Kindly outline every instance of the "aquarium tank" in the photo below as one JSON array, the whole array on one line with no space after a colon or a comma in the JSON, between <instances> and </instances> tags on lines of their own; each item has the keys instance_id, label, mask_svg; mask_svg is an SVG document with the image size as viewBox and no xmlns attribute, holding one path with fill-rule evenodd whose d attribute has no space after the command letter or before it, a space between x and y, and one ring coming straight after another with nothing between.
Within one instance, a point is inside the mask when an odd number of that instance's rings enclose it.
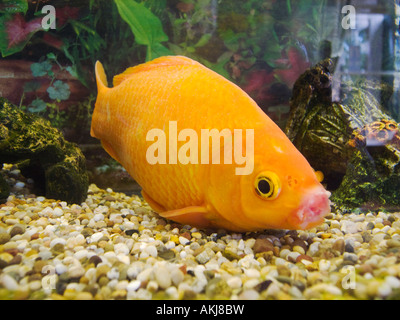
<instances>
[{"instance_id":1,"label":"aquarium tank","mask_svg":"<svg viewBox=\"0 0 400 320\"><path fill-rule=\"evenodd\" d=\"M243 300L266 300L400 299L400 1L389 0L1 0L0 11L0 300L154 300L149 312L154 315L232 314L255 315L257 310ZM202 305L179 304L159 303L159 300L204 300Z\"/></svg>"}]
</instances>

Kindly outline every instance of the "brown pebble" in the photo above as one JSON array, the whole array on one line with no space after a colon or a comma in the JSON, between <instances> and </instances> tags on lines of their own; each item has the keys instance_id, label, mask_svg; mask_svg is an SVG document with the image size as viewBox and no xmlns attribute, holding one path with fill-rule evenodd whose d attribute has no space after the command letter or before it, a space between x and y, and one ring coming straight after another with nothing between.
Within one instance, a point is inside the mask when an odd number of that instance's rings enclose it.
<instances>
[{"instance_id":1,"label":"brown pebble","mask_svg":"<svg viewBox=\"0 0 400 320\"><path fill-rule=\"evenodd\" d=\"M104 198L104 200L109 201L115 201L118 200L114 197L110 195L106 195Z\"/></svg>"},{"instance_id":2,"label":"brown pebble","mask_svg":"<svg viewBox=\"0 0 400 320\"><path fill-rule=\"evenodd\" d=\"M367 273L371 273L372 275L373 271L373 267L369 264L362 264L361 266L360 264L359 271L360 275L363 275Z\"/></svg>"},{"instance_id":3,"label":"brown pebble","mask_svg":"<svg viewBox=\"0 0 400 320\"><path fill-rule=\"evenodd\" d=\"M11 237L8 233L4 232L1 232L0 235L0 245L3 244L7 243L10 239Z\"/></svg>"},{"instance_id":4,"label":"brown pebble","mask_svg":"<svg viewBox=\"0 0 400 320\"><path fill-rule=\"evenodd\" d=\"M99 256L95 255L91 256L89 259L89 263L93 263L96 267L101 261L102 263L102 259Z\"/></svg>"},{"instance_id":5,"label":"brown pebble","mask_svg":"<svg viewBox=\"0 0 400 320\"><path fill-rule=\"evenodd\" d=\"M161 225L164 226L168 223L163 219L158 219L156 223L157 225Z\"/></svg>"},{"instance_id":6,"label":"brown pebble","mask_svg":"<svg viewBox=\"0 0 400 320\"><path fill-rule=\"evenodd\" d=\"M182 271L183 274L187 274L187 270L186 265L183 265L179 267L179 270Z\"/></svg>"},{"instance_id":7,"label":"brown pebble","mask_svg":"<svg viewBox=\"0 0 400 320\"><path fill-rule=\"evenodd\" d=\"M336 250L341 254L343 254L345 250L345 241L343 239L339 239L335 241L332 246L332 249Z\"/></svg>"},{"instance_id":8,"label":"brown pebble","mask_svg":"<svg viewBox=\"0 0 400 320\"><path fill-rule=\"evenodd\" d=\"M180 235L180 236L184 237L189 240L191 240L191 238L192 238L190 233L189 232L185 232Z\"/></svg>"},{"instance_id":9,"label":"brown pebble","mask_svg":"<svg viewBox=\"0 0 400 320\"><path fill-rule=\"evenodd\" d=\"M12 237L19 234L23 234L24 232L24 228L22 226L16 225L15 226L14 225L10 231L10 236Z\"/></svg>"},{"instance_id":10,"label":"brown pebble","mask_svg":"<svg viewBox=\"0 0 400 320\"><path fill-rule=\"evenodd\" d=\"M19 251L17 248L9 248L11 249L7 249L3 251L6 252L12 255L12 256L16 256Z\"/></svg>"},{"instance_id":11,"label":"brown pebble","mask_svg":"<svg viewBox=\"0 0 400 320\"><path fill-rule=\"evenodd\" d=\"M35 240L39 238L39 233L35 233L31 235L31 240Z\"/></svg>"},{"instance_id":12,"label":"brown pebble","mask_svg":"<svg viewBox=\"0 0 400 320\"><path fill-rule=\"evenodd\" d=\"M35 261L33 268L33 271L37 273L41 273L43 269L47 264L47 262L42 260L39 260Z\"/></svg>"},{"instance_id":13,"label":"brown pebble","mask_svg":"<svg viewBox=\"0 0 400 320\"><path fill-rule=\"evenodd\" d=\"M292 246L292 248L296 246L299 246L303 248L305 253L307 251L308 247L307 243L303 240L299 239L297 239L291 244Z\"/></svg>"},{"instance_id":14,"label":"brown pebble","mask_svg":"<svg viewBox=\"0 0 400 320\"><path fill-rule=\"evenodd\" d=\"M308 260L306 261L314 262L313 258L307 255L300 254L296 259L296 262L301 262L303 260Z\"/></svg>"},{"instance_id":15,"label":"brown pebble","mask_svg":"<svg viewBox=\"0 0 400 320\"><path fill-rule=\"evenodd\" d=\"M291 272L289 268L284 265L278 265L277 268L278 274L281 276L285 276L289 277L291 276Z\"/></svg>"},{"instance_id":16,"label":"brown pebble","mask_svg":"<svg viewBox=\"0 0 400 320\"><path fill-rule=\"evenodd\" d=\"M86 238L93 235L94 233L93 229L89 228L84 228L81 233L85 238Z\"/></svg>"},{"instance_id":17,"label":"brown pebble","mask_svg":"<svg viewBox=\"0 0 400 320\"><path fill-rule=\"evenodd\" d=\"M9 261L8 265L16 265L21 263L22 261L22 256L19 254L18 254L10 261Z\"/></svg>"},{"instance_id":18,"label":"brown pebble","mask_svg":"<svg viewBox=\"0 0 400 320\"><path fill-rule=\"evenodd\" d=\"M273 251L274 247L273 245L268 239L264 238L257 238L255 242L253 248L254 253L259 253L264 252Z\"/></svg>"},{"instance_id":19,"label":"brown pebble","mask_svg":"<svg viewBox=\"0 0 400 320\"><path fill-rule=\"evenodd\" d=\"M8 263L5 261L1 259L0 260L0 270L8 266Z\"/></svg>"}]
</instances>

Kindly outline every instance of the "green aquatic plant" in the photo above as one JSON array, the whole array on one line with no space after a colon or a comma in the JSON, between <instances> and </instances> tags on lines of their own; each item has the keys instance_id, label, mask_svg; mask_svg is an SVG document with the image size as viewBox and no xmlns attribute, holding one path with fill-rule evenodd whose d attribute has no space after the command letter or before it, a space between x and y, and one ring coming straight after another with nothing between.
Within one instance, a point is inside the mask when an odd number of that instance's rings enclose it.
<instances>
[{"instance_id":1,"label":"green aquatic plant","mask_svg":"<svg viewBox=\"0 0 400 320\"><path fill-rule=\"evenodd\" d=\"M24 88L24 92L21 98L20 105L21 109L26 109L30 112L44 116L48 118L55 127L60 128L65 124L65 112L59 110L59 106L58 103L69 99L70 95L70 89L68 83L61 80L57 80L57 75L64 70L67 71L72 72L71 67L64 67L58 62L57 58L53 53L49 53L38 62L31 64L31 70L34 80L25 83ZM36 97L27 107L23 106L23 102L25 95L25 93L34 92ZM44 94L37 91L42 87L42 80L46 78L49 83ZM56 72L53 71L55 66L58 67ZM50 100L50 102L45 102L43 99Z\"/></svg>"},{"instance_id":2,"label":"green aquatic plant","mask_svg":"<svg viewBox=\"0 0 400 320\"><path fill-rule=\"evenodd\" d=\"M138 44L146 46L146 61L148 61L161 56L172 54L166 47L162 45L162 42L168 41L168 36L164 33L161 22L158 17L153 14L150 10L145 7L143 3L138 3L132 0L113 0L117 6L119 14L124 21L128 23L135 37L135 40Z\"/></svg>"}]
</instances>

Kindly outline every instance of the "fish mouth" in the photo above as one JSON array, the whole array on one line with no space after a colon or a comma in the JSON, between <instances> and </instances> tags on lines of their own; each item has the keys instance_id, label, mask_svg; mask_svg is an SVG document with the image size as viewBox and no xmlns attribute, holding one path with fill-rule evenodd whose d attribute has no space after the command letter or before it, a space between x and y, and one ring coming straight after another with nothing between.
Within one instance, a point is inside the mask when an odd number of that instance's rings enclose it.
<instances>
[{"instance_id":1,"label":"fish mouth","mask_svg":"<svg viewBox=\"0 0 400 320\"><path fill-rule=\"evenodd\" d=\"M329 199L331 193L327 191L321 187L316 187L305 194L302 200L300 205L289 217L288 221L293 228L294 229L301 229L303 230L311 228L320 224L324 221L324 217L330 213L330 205L331 203Z\"/></svg>"}]
</instances>

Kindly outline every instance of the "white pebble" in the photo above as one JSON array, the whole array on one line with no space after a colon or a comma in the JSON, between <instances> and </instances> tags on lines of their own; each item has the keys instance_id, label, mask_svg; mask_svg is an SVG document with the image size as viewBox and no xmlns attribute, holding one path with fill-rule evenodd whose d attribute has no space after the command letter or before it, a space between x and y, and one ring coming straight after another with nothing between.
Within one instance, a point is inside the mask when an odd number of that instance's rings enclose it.
<instances>
[{"instance_id":1,"label":"white pebble","mask_svg":"<svg viewBox=\"0 0 400 320\"><path fill-rule=\"evenodd\" d=\"M127 265L129 265L130 261L130 257L128 255L118 254L117 256L118 260Z\"/></svg>"},{"instance_id":2,"label":"white pebble","mask_svg":"<svg viewBox=\"0 0 400 320\"><path fill-rule=\"evenodd\" d=\"M127 273L128 278L132 279L136 278L138 274L142 271L142 269L139 265L135 264L133 264L128 268Z\"/></svg>"},{"instance_id":3,"label":"white pebble","mask_svg":"<svg viewBox=\"0 0 400 320\"><path fill-rule=\"evenodd\" d=\"M18 181L14 186L15 188L20 189L24 188L25 187L25 183L20 181Z\"/></svg>"},{"instance_id":4,"label":"white pebble","mask_svg":"<svg viewBox=\"0 0 400 320\"><path fill-rule=\"evenodd\" d=\"M252 278L259 278L260 276L260 272L258 270L254 269L245 269L244 272L247 277Z\"/></svg>"},{"instance_id":5,"label":"white pebble","mask_svg":"<svg viewBox=\"0 0 400 320\"><path fill-rule=\"evenodd\" d=\"M165 245L165 246L167 249L171 249L175 247L176 246L175 242L174 242L170 240L171 241L168 241Z\"/></svg>"},{"instance_id":6,"label":"white pebble","mask_svg":"<svg viewBox=\"0 0 400 320\"><path fill-rule=\"evenodd\" d=\"M57 207L53 209L53 216L59 217L63 216L64 213L62 209L58 207Z\"/></svg>"},{"instance_id":7,"label":"white pebble","mask_svg":"<svg viewBox=\"0 0 400 320\"><path fill-rule=\"evenodd\" d=\"M59 275L64 273L67 272L68 268L63 264L61 263L59 263L55 265L55 270L58 275L59 273Z\"/></svg>"},{"instance_id":8,"label":"white pebble","mask_svg":"<svg viewBox=\"0 0 400 320\"><path fill-rule=\"evenodd\" d=\"M141 284L141 281L137 280L132 280L134 281L129 282L127 286L126 285L126 289L128 292L132 292L137 290L137 288L138 290Z\"/></svg>"},{"instance_id":9,"label":"white pebble","mask_svg":"<svg viewBox=\"0 0 400 320\"><path fill-rule=\"evenodd\" d=\"M114 245L114 251L117 255L120 254L127 255L129 254L129 250L128 246L124 243L118 243Z\"/></svg>"},{"instance_id":10,"label":"white pebble","mask_svg":"<svg viewBox=\"0 0 400 320\"><path fill-rule=\"evenodd\" d=\"M242 285L242 280L238 277L232 276L234 277L229 278L227 281L228 286L232 288L233 289L239 289Z\"/></svg>"},{"instance_id":11,"label":"white pebble","mask_svg":"<svg viewBox=\"0 0 400 320\"><path fill-rule=\"evenodd\" d=\"M240 295L239 298L239 299L244 300L257 300L259 297L259 293L256 291L252 289L251 289L243 291Z\"/></svg>"},{"instance_id":12,"label":"white pebble","mask_svg":"<svg viewBox=\"0 0 400 320\"><path fill-rule=\"evenodd\" d=\"M386 283L392 288L396 288L394 289L400 288L400 281L397 277L391 276L387 276L385 279L385 283Z\"/></svg>"},{"instance_id":13,"label":"white pebble","mask_svg":"<svg viewBox=\"0 0 400 320\"><path fill-rule=\"evenodd\" d=\"M331 263L329 260L321 259L319 262L319 270L322 271L329 271L329 270Z\"/></svg>"},{"instance_id":14,"label":"white pebble","mask_svg":"<svg viewBox=\"0 0 400 320\"><path fill-rule=\"evenodd\" d=\"M72 266L68 271L68 276L71 278L78 278L82 277L85 273L85 269L81 266Z\"/></svg>"},{"instance_id":15,"label":"white pebble","mask_svg":"<svg viewBox=\"0 0 400 320\"><path fill-rule=\"evenodd\" d=\"M316 256L315 255L318 251L319 250L320 242L314 242L309 246L308 255L312 256Z\"/></svg>"},{"instance_id":16,"label":"white pebble","mask_svg":"<svg viewBox=\"0 0 400 320\"><path fill-rule=\"evenodd\" d=\"M281 258L276 258L275 260L275 264L276 266L281 265L286 265L287 263L287 261Z\"/></svg>"},{"instance_id":17,"label":"white pebble","mask_svg":"<svg viewBox=\"0 0 400 320\"><path fill-rule=\"evenodd\" d=\"M164 267L159 267L158 269L157 267L155 274L155 278L160 288L165 289L171 286L171 276L168 270Z\"/></svg>"},{"instance_id":18,"label":"white pebble","mask_svg":"<svg viewBox=\"0 0 400 320\"><path fill-rule=\"evenodd\" d=\"M114 280L118 280L119 276L119 273L118 268L115 267L113 268L109 271L107 273L107 277L111 280L116 279Z\"/></svg>"},{"instance_id":19,"label":"white pebble","mask_svg":"<svg viewBox=\"0 0 400 320\"><path fill-rule=\"evenodd\" d=\"M150 292L156 292L158 290L159 286L157 282L155 281L149 281L146 287L146 289Z\"/></svg>"},{"instance_id":20,"label":"white pebble","mask_svg":"<svg viewBox=\"0 0 400 320\"><path fill-rule=\"evenodd\" d=\"M380 297L384 298L388 296L392 293L392 289L388 283L385 282L381 284L378 289L378 292L377 292Z\"/></svg>"},{"instance_id":21,"label":"white pebble","mask_svg":"<svg viewBox=\"0 0 400 320\"><path fill-rule=\"evenodd\" d=\"M294 252L290 252L286 257L287 260L291 262L296 262L297 257L300 256L300 253L293 251Z\"/></svg>"},{"instance_id":22,"label":"white pebble","mask_svg":"<svg viewBox=\"0 0 400 320\"><path fill-rule=\"evenodd\" d=\"M343 220L342 222L341 220L341 231L345 233L346 234L353 234L358 232L358 226L355 222L347 220Z\"/></svg>"},{"instance_id":23,"label":"white pebble","mask_svg":"<svg viewBox=\"0 0 400 320\"><path fill-rule=\"evenodd\" d=\"M13 290L13 291L18 289L19 287L18 283L14 278L7 274L3 274L1 278L0 279L1 280L0 282L5 288L9 290Z\"/></svg>"},{"instance_id":24,"label":"white pebble","mask_svg":"<svg viewBox=\"0 0 400 320\"><path fill-rule=\"evenodd\" d=\"M103 237L103 233L101 232L97 232L93 234L90 239L91 239L91 242L97 242Z\"/></svg>"},{"instance_id":25,"label":"white pebble","mask_svg":"<svg viewBox=\"0 0 400 320\"><path fill-rule=\"evenodd\" d=\"M173 271L172 269L170 276L171 276L171 280L174 285L177 286L184 280L184 276L183 272L179 269L174 269Z\"/></svg>"},{"instance_id":26,"label":"white pebble","mask_svg":"<svg viewBox=\"0 0 400 320\"><path fill-rule=\"evenodd\" d=\"M157 255L157 250L155 246L151 245L150 245L145 248L145 252L147 252L150 256L155 257L157 257L158 253Z\"/></svg>"},{"instance_id":27,"label":"white pebble","mask_svg":"<svg viewBox=\"0 0 400 320\"><path fill-rule=\"evenodd\" d=\"M77 251L74 255L74 257L78 260L80 260L87 257L88 255L88 250L84 249Z\"/></svg>"},{"instance_id":28,"label":"white pebble","mask_svg":"<svg viewBox=\"0 0 400 320\"><path fill-rule=\"evenodd\" d=\"M36 291L41 289L42 287L42 282L38 280L33 281L29 282L29 289L32 291Z\"/></svg>"},{"instance_id":29,"label":"white pebble","mask_svg":"<svg viewBox=\"0 0 400 320\"><path fill-rule=\"evenodd\" d=\"M179 293L176 287L172 286L168 288L165 291L165 293L170 299L177 300L179 299Z\"/></svg>"},{"instance_id":30,"label":"white pebble","mask_svg":"<svg viewBox=\"0 0 400 320\"><path fill-rule=\"evenodd\" d=\"M147 269L145 269L138 274L136 279L142 282L148 281L151 277L153 272L153 269L149 268Z\"/></svg>"},{"instance_id":31,"label":"white pebble","mask_svg":"<svg viewBox=\"0 0 400 320\"><path fill-rule=\"evenodd\" d=\"M285 249L281 250L279 255L280 255L281 258L286 259L287 259L288 255L292 252L288 249Z\"/></svg>"},{"instance_id":32,"label":"white pebble","mask_svg":"<svg viewBox=\"0 0 400 320\"><path fill-rule=\"evenodd\" d=\"M95 222L102 221L104 220L104 215L102 213L99 213L95 214L93 218Z\"/></svg>"},{"instance_id":33,"label":"white pebble","mask_svg":"<svg viewBox=\"0 0 400 320\"><path fill-rule=\"evenodd\" d=\"M186 245L191 241L186 238L187 237L180 236L179 238L179 242L183 245Z\"/></svg>"}]
</instances>

